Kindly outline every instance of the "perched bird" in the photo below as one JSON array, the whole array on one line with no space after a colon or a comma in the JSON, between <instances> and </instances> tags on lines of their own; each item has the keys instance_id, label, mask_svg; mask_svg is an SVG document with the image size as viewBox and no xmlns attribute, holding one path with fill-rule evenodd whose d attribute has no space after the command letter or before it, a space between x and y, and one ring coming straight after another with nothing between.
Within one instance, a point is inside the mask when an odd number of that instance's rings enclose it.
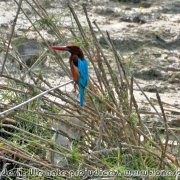
<instances>
[{"instance_id":1,"label":"perched bird","mask_svg":"<svg viewBox=\"0 0 180 180\"><path fill-rule=\"evenodd\" d=\"M86 86L87 88L88 82L88 65L87 61L84 57L84 55L81 49L77 46L51 46L50 48L55 50L66 51L70 52L71 54L69 59L71 72L72 74L73 79L75 82L75 92L76 90L76 86L78 83L80 94L80 106L82 107L84 104L84 93Z\"/></svg>"}]
</instances>

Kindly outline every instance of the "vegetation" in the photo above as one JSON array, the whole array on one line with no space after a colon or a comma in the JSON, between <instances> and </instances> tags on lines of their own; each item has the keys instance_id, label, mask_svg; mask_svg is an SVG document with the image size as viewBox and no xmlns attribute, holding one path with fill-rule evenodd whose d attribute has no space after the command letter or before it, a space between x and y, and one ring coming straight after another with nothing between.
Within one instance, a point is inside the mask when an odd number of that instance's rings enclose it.
<instances>
[{"instance_id":1,"label":"vegetation","mask_svg":"<svg viewBox=\"0 0 180 180\"><path fill-rule=\"evenodd\" d=\"M137 81L128 71L128 69L135 66L131 59L126 62L120 54L114 47L109 33L105 34L102 33L96 22L91 23L85 6L81 7L86 17L88 28L84 28L79 20L75 10L70 3L66 3L66 11L71 18L71 26L67 26L63 21L58 23L54 16L48 14L42 4L34 0L31 1L25 0L24 3L32 8L33 12L40 20L33 22L20 5L15 1L24 15L29 21L34 30L38 33L44 47L37 60L37 68L42 62L40 57L44 52L47 57L46 62L50 59L55 61L57 68L62 70L67 77L71 78L67 64L63 63L61 54L48 50L49 46L55 42L48 42L39 29L39 26L44 31L51 31L55 39L54 41L63 44L69 44L74 43L82 48L89 61L89 65L92 69L92 74L89 81L89 86L86 92L86 105L80 109L77 99L62 88L73 82L62 83L52 90L54 86L47 76L47 72L43 72L41 68L37 71L20 61L15 47L10 48L8 53L12 55L17 73L15 77L8 68L7 60L1 74L1 78L4 82L0 86L1 90L0 95L0 156L1 170L7 167L9 170L13 168L23 168L24 174L28 175L30 168L37 168L41 171L54 170L58 169L67 171L84 169L95 170L99 169L121 173L140 170L145 170L151 172L155 172L155 170L168 170L174 172L179 168L179 141L175 134L173 129L168 126L162 103L158 91L156 105L160 106L160 113L147 97L139 85ZM148 127L142 119L140 111L133 90L134 83L145 97L147 101L155 111L155 115L160 118L161 127ZM82 133L80 139L74 139L64 132L53 127L65 126L73 128ZM53 135L62 135L71 141L71 147L67 147L60 144L56 141L56 138L52 139ZM100 35L104 37L107 42L108 46L106 50L102 48L92 26L96 26ZM59 164L54 162L56 155L63 158L64 165ZM5 53L5 49L12 43L6 39L9 43L1 44L1 50ZM106 51L114 61L116 69L114 69L109 61ZM78 119L81 124L74 124L73 119ZM122 174L120 179L126 179L127 174ZM173 137L174 141L170 144L169 136ZM24 102L22 106L12 109L10 109ZM19 62L23 68L23 72L19 68ZM46 7L50 1L44 1ZM63 179L63 174L62 176L53 179ZM161 136L162 130L166 136ZM40 179L46 179L45 174ZM51 77L55 75L53 70ZM74 178L80 179L77 175ZM67 172L66 176L70 176ZM175 177L167 177L170 179Z\"/></svg>"}]
</instances>

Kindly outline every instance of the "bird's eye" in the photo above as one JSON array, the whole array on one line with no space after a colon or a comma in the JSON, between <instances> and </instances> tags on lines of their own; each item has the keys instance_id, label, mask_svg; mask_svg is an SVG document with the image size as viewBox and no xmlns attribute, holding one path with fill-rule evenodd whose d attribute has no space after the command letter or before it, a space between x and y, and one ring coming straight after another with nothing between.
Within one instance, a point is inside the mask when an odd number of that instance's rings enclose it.
<instances>
[{"instance_id":1,"label":"bird's eye","mask_svg":"<svg viewBox=\"0 0 180 180\"><path fill-rule=\"evenodd\" d=\"M70 51L71 50L67 47L66 46L66 51Z\"/></svg>"}]
</instances>

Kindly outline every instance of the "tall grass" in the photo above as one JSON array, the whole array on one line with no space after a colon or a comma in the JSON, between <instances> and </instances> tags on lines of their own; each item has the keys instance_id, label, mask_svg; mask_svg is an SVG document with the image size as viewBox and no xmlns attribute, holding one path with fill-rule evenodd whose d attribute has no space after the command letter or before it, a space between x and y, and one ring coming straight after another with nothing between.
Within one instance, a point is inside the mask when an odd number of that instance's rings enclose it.
<instances>
[{"instance_id":1,"label":"tall grass","mask_svg":"<svg viewBox=\"0 0 180 180\"><path fill-rule=\"evenodd\" d=\"M42 170L47 169L54 169L58 168L62 169L75 170L86 168L90 169L101 168L107 170L114 170L121 172L128 170L171 170L175 171L179 166L178 152L179 142L173 128L169 128L161 100L157 91L157 105L161 106L159 112L154 105L148 98L139 85L136 79L126 73L129 66L132 66L130 60L127 65L120 53L115 48L111 40L111 36L108 31L105 35L95 21L93 24L89 18L87 10L85 6L81 7L81 13L86 16L86 26L82 25L73 6L69 1L63 8L71 19L71 24L67 26L65 22L62 21L58 23L54 15L49 15L44 7L38 1L32 0L33 1L25 0L24 3L30 7L39 20L34 23L20 6L21 11L38 34L47 50L50 44L43 35L41 30L38 29L39 25L45 31L51 30L57 42L68 44L74 43L82 48L89 62L90 72L89 86L86 91L86 103L84 107L80 108L77 98L68 93L66 89L58 88L47 91L53 87L52 83L43 71L39 74L32 69L21 63L25 71L19 71L20 75L14 78L9 69L6 61L5 68L1 76L4 83L0 85L1 91L0 114L1 126L0 158L3 163L10 162L15 166L27 169L34 167ZM139 109L133 90L134 84L138 87L151 107L155 110L155 116L159 117L161 125L160 127L148 127L142 119L142 115ZM74 140L66 134L63 135L72 141L72 148L63 147L52 140L53 133L61 134L64 133L59 130L52 129L52 123L73 127L81 131L81 136L79 140ZM55 60L56 68L63 70L67 77L71 78L68 66L62 59L61 54L53 51L45 51L47 57ZM67 162L66 168L52 162L47 156L52 158L55 153L66 158ZM108 46L106 50L102 48L99 42L95 28L98 30L98 35L103 36L107 42ZM13 46L9 53L16 54L14 57L15 62L19 62L16 50ZM28 102L22 106L11 111L3 112L24 102ZM161 128L165 133L165 137L161 138L161 133L158 128ZM72 119L78 119L81 123L76 125ZM170 145L169 136L173 137L174 141ZM39 94L33 101L27 101ZM6 44L2 49L8 48ZM113 63L109 62L110 57ZM16 63L17 72L18 67Z\"/></svg>"}]
</instances>

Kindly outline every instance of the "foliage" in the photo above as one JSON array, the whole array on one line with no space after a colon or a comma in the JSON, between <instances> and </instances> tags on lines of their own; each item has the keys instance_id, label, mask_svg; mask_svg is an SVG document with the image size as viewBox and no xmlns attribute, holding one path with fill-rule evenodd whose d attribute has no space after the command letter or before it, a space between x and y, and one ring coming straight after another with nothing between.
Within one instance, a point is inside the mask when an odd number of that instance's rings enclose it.
<instances>
[{"instance_id":1,"label":"foliage","mask_svg":"<svg viewBox=\"0 0 180 180\"><path fill-rule=\"evenodd\" d=\"M63 8L70 17L71 21L69 27L63 20L58 23L54 15L48 14L44 7L50 6L49 2L45 0L43 5L35 1L29 1L27 0L23 2L32 8L33 12L39 18L33 22L26 16L36 32L40 35L45 46L44 49L48 49L50 44L43 33L53 31L47 35L53 35L58 41L68 44L74 43L82 48L89 61L89 68L92 76L89 81L89 86L86 92L86 106L80 108L76 97L73 93L69 93L69 87L62 86L47 92L47 90L55 86L53 79L58 79L61 83L65 78L65 82L70 77L69 70L66 63L62 60L61 54L53 51L45 51L45 55L50 59L57 59L52 63L44 63L45 69L37 65L38 71L30 69L23 64L24 71L17 70L18 74L14 77L11 73L11 69L6 68L0 76L4 82L1 86L0 99L0 107L3 112L9 110L5 113L1 113L0 117L1 123L0 131L1 135L0 152L0 157L3 161L1 169L6 162L11 162L14 167L23 167L25 172L31 167L43 170L47 169L52 170L58 169L77 170L87 168L91 169L100 168L104 170L114 170L118 172L123 172L127 170L176 170L179 166L177 149L168 144L166 149L164 142L169 137L163 138L157 128L162 128L165 133L171 134L175 141L179 146L179 142L173 131L169 128L165 117L160 116L160 127L148 127L147 123L142 121L136 98L133 92L133 82L139 87L137 81L128 73L129 69L134 67L133 59L129 59L123 63L123 59L114 47L109 34L107 36L99 30L95 33L84 5L80 12L85 14L88 26L88 28L83 27L72 4L67 3ZM108 52L102 48L99 42L97 34L105 37L108 45ZM15 62L20 62L18 52L12 47L11 52ZM63 136L63 140L59 142L56 138L53 141L52 137L58 135ZM72 131L80 134L78 138L74 137L69 132ZM156 105L160 106L163 114L162 102L158 99ZM27 102L22 106L12 110L12 108L23 102ZM60 70L67 76L63 78L58 74ZM155 108L153 104L148 101L149 105L153 108ZM113 66L110 62L110 58L114 62ZM145 97L143 90L138 88ZM159 116L159 112L156 112L155 116ZM33 101L27 101L34 97ZM148 117L150 122L154 120ZM81 122L76 124L77 119ZM46 177L39 177L45 180ZM64 132L61 128L65 127ZM126 175L122 178L126 179Z\"/></svg>"}]
</instances>

